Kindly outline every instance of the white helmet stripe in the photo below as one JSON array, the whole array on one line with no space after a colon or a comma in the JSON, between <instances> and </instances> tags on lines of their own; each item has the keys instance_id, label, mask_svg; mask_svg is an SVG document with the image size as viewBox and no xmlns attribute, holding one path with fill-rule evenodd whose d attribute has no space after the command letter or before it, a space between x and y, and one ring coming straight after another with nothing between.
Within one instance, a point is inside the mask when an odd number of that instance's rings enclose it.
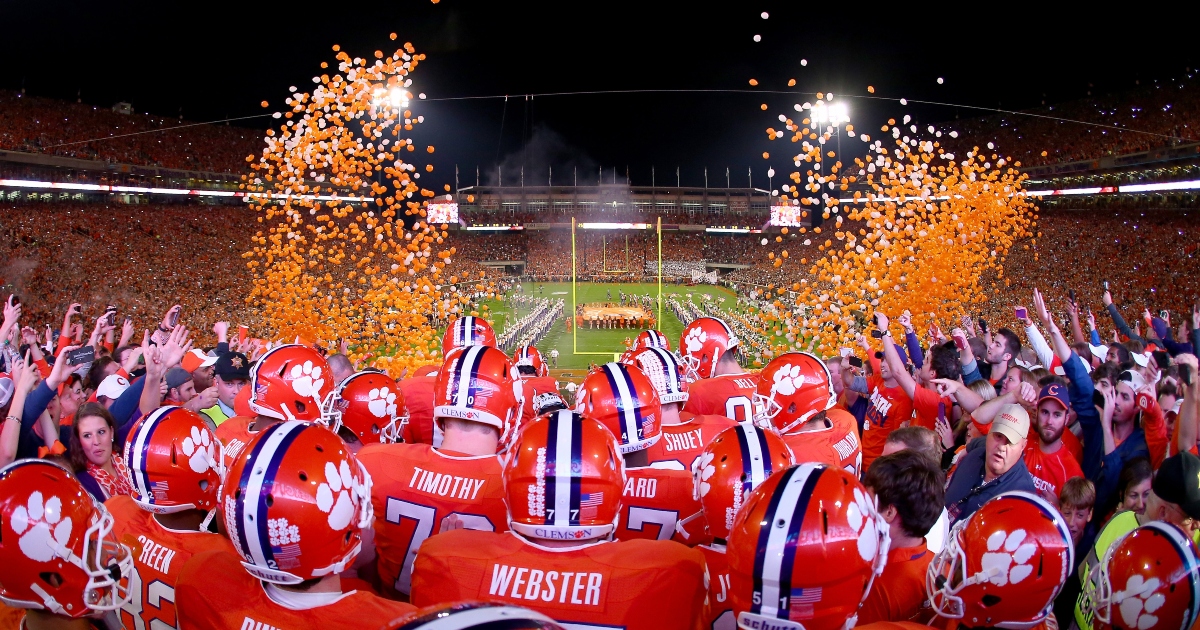
<instances>
[{"instance_id":1,"label":"white helmet stripe","mask_svg":"<svg viewBox=\"0 0 1200 630\"><path fill-rule=\"evenodd\" d=\"M779 617L781 598L791 596L790 587L792 566L784 566L787 554L788 539L801 523L792 523L796 518L803 520L807 502L806 492L812 493L810 478L814 473L815 465L808 464L792 469L793 473L781 481L784 485L781 494L778 488L774 491L779 498L775 511L771 515L774 519L774 526L770 527L762 557L761 582L762 602L759 613L771 617ZM802 500L805 506L797 506ZM789 586L784 593L784 585Z\"/></svg>"},{"instance_id":2,"label":"white helmet stripe","mask_svg":"<svg viewBox=\"0 0 1200 630\"><path fill-rule=\"evenodd\" d=\"M248 476L242 504L242 527L246 535L241 536L243 549L250 554L254 564L260 567L270 567L262 546L262 537L258 535L261 519L267 516L257 513L262 502L256 499L261 496L263 485L269 480L273 482L275 470L269 465L277 456L277 452L285 442L290 443L289 436L306 428L309 424L299 421L291 421L280 426L268 435L255 457L255 466L247 468Z\"/></svg>"},{"instance_id":3,"label":"white helmet stripe","mask_svg":"<svg viewBox=\"0 0 1200 630\"><path fill-rule=\"evenodd\" d=\"M632 384L626 372L622 370L620 365L615 363L608 363L603 367L609 374L610 381L615 384L622 413L622 422L627 438L627 443L636 443L639 438L638 424L636 417L635 401L632 391Z\"/></svg>"},{"instance_id":4,"label":"white helmet stripe","mask_svg":"<svg viewBox=\"0 0 1200 630\"><path fill-rule=\"evenodd\" d=\"M468 399L473 376L477 370L478 356L487 348L484 346L470 346L460 358L457 366L459 382L454 395L454 407L469 407Z\"/></svg>"},{"instance_id":5,"label":"white helmet stripe","mask_svg":"<svg viewBox=\"0 0 1200 630\"><path fill-rule=\"evenodd\" d=\"M751 488L756 487L765 481L766 475L764 464L766 455L761 448L759 429L748 423L739 423L737 426L743 437L749 457L750 478Z\"/></svg>"},{"instance_id":6,"label":"white helmet stripe","mask_svg":"<svg viewBox=\"0 0 1200 630\"><path fill-rule=\"evenodd\" d=\"M574 424L572 412L566 411L560 411L557 415L557 434L554 438L555 461L554 526L570 526L571 522L572 474L571 475L573 431Z\"/></svg>"}]
</instances>

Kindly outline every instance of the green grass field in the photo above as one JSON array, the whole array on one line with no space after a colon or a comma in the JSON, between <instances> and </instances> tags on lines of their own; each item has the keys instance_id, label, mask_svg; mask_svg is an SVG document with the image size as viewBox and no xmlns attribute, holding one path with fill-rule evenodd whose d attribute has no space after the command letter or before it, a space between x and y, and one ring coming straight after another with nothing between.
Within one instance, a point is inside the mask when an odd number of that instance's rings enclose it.
<instances>
[{"instance_id":1,"label":"green grass field","mask_svg":"<svg viewBox=\"0 0 1200 630\"><path fill-rule=\"evenodd\" d=\"M577 349L571 335L566 329L565 318L557 323L537 347L548 360L551 349L559 350L558 369L584 370L591 364L612 361L613 354L624 352L624 341L627 337L635 338L639 331L632 329L591 330L584 328L577 331ZM653 296L657 294L657 285L653 283L614 284L602 283L577 283L577 303L582 304L608 301L607 292L612 291L611 301L617 302L619 292ZM728 289L711 285L681 286L663 284L663 301L674 295L680 302L686 301L689 293L693 302L701 305L704 294L711 295L713 300L725 297L724 309L733 309L736 298L734 293ZM566 315L571 315L571 283L532 283L526 282L522 288L524 294L554 299L564 298ZM503 330L505 322L512 316L522 314L528 310L522 307L517 313L508 301L491 300L486 302L494 328L499 332ZM671 341L673 349L677 346L684 325L665 305L659 328Z\"/></svg>"}]
</instances>

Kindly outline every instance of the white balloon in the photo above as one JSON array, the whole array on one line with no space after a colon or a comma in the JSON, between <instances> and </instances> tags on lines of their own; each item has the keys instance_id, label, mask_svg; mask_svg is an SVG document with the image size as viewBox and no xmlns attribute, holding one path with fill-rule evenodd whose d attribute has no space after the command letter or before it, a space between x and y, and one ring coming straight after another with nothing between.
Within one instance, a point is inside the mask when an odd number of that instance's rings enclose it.
<instances>
[{"instance_id":1,"label":"white balloon","mask_svg":"<svg viewBox=\"0 0 1200 630\"><path fill-rule=\"evenodd\" d=\"M937 84L942 84L944 83L944 79L941 77L937 78Z\"/></svg>"},{"instance_id":2,"label":"white balloon","mask_svg":"<svg viewBox=\"0 0 1200 630\"><path fill-rule=\"evenodd\" d=\"M762 36L757 34L753 36L753 41L758 42L760 42L762 38L760 37Z\"/></svg>"},{"instance_id":3,"label":"white balloon","mask_svg":"<svg viewBox=\"0 0 1200 630\"><path fill-rule=\"evenodd\" d=\"M769 16L768 12L765 12L765 11L761 13L761 18L765 20L769 18Z\"/></svg>"},{"instance_id":4,"label":"white balloon","mask_svg":"<svg viewBox=\"0 0 1200 630\"><path fill-rule=\"evenodd\" d=\"M801 61L801 65L803 66L807 66L807 61L806 59L802 59Z\"/></svg>"}]
</instances>

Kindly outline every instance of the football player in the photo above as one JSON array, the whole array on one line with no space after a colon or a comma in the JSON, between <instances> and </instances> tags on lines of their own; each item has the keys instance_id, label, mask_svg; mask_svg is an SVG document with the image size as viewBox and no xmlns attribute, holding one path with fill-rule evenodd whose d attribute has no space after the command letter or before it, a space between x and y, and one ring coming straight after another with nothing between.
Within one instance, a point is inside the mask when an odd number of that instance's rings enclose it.
<instances>
[{"instance_id":1,"label":"football player","mask_svg":"<svg viewBox=\"0 0 1200 630\"><path fill-rule=\"evenodd\" d=\"M227 470L252 440L267 427L283 422L295 420L314 422L321 418L322 403L333 389L331 373L326 361L315 349L299 344L290 344L277 347L265 353L250 371L250 390L249 405L255 417L238 416L228 419L217 428L216 436L224 446L224 465Z\"/></svg>"},{"instance_id":2,"label":"football player","mask_svg":"<svg viewBox=\"0 0 1200 630\"><path fill-rule=\"evenodd\" d=\"M690 473L674 463L649 464L648 450L662 439L660 423L662 414L657 391L645 374L635 366L610 363L597 368L586 377L581 388L576 411L587 417L598 421L612 432L616 438L626 466L626 478L616 534L618 541L639 538L654 540L687 539L676 531L676 525L681 517L694 513L700 509L692 493Z\"/></svg>"},{"instance_id":3,"label":"football player","mask_svg":"<svg viewBox=\"0 0 1200 630\"><path fill-rule=\"evenodd\" d=\"M565 630L552 619L540 613L524 608L508 605L486 602L460 602L429 607L390 622L381 630Z\"/></svg>"},{"instance_id":4,"label":"football player","mask_svg":"<svg viewBox=\"0 0 1200 630\"><path fill-rule=\"evenodd\" d=\"M721 320L705 316L694 321L685 328L681 336L680 351L690 385L689 397L682 410L699 416L712 415L722 415L737 422L750 421L753 417L752 399L757 381L757 376L744 372L739 363L738 340L734 332Z\"/></svg>"},{"instance_id":5,"label":"football player","mask_svg":"<svg viewBox=\"0 0 1200 630\"><path fill-rule=\"evenodd\" d=\"M751 491L772 475L792 466L794 462L791 452L775 432L744 423L723 431L705 447L692 470L694 495L699 501L703 511L684 520L689 521L699 520L703 525L705 534L712 542L696 546L704 555L709 575L709 617L703 627L717 629L732 628L736 626L730 598L730 576L726 554L728 537L735 516L746 501ZM680 522L679 531L688 531L687 523Z\"/></svg>"},{"instance_id":6,"label":"football player","mask_svg":"<svg viewBox=\"0 0 1200 630\"><path fill-rule=\"evenodd\" d=\"M366 444L391 444L401 439L403 429L408 420L404 397L396 382L387 375L379 371L369 370L355 373L346 378L323 403L320 423L338 434L349 446L352 452L358 453Z\"/></svg>"},{"instance_id":7,"label":"football player","mask_svg":"<svg viewBox=\"0 0 1200 630\"><path fill-rule=\"evenodd\" d=\"M177 628L174 600L177 581L184 566L194 555L213 550L234 552L229 540L209 527L217 509L217 495L224 472L220 443L196 413L182 407L169 406L158 409L137 422L131 430L124 456L126 465L132 476L134 495L116 495L105 503L114 520L113 536L132 551L134 562L128 585L130 599L119 610L125 628Z\"/></svg>"},{"instance_id":8,"label":"football player","mask_svg":"<svg viewBox=\"0 0 1200 630\"><path fill-rule=\"evenodd\" d=\"M104 506L96 501L66 469L44 460L22 459L0 468L0 565L4 566L0 584L0 602L9 607L26 609L21 627L31 630L84 630L106 627L100 619L127 604L129 593L120 583L133 573L133 558L129 548L115 541L112 536L113 519Z\"/></svg>"},{"instance_id":9,"label":"football player","mask_svg":"<svg viewBox=\"0 0 1200 630\"><path fill-rule=\"evenodd\" d=\"M647 450L648 461L651 465L660 463L684 470L690 470L693 462L705 445L716 435L736 423L722 415L697 416L689 413L681 415L681 407L689 399L688 386L681 366L673 353L665 349L653 346L636 351L631 360L649 379L658 393L662 414L660 440Z\"/></svg>"},{"instance_id":10,"label":"football player","mask_svg":"<svg viewBox=\"0 0 1200 630\"><path fill-rule=\"evenodd\" d=\"M1130 532L1111 547L1102 564L1095 567L1092 578L1083 581L1083 605L1089 617L1117 630L1144 630L1151 627L1172 628L1192 628L1200 616L1200 564L1195 546L1189 536L1175 525L1159 521L1153 521Z\"/></svg>"},{"instance_id":11,"label":"football player","mask_svg":"<svg viewBox=\"0 0 1200 630\"><path fill-rule=\"evenodd\" d=\"M772 426L779 431L792 451L798 463L821 463L841 467L857 477L861 469L862 454L856 421L852 415L836 406L837 401L830 372L822 361L813 355L802 352L790 352L781 355L770 362L761 374L755 395L756 421L760 426Z\"/></svg>"},{"instance_id":12,"label":"football player","mask_svg":"<svg viewBox=\"0 0 1200 630\"><path fill-rule=\"evenodd\" d=\"M360 591L343 592L340 573L352 564L362 545L361 531L372 526L371 478L338 435L315 423L289 421L264 428L233 464L219 494L219 514L236 552L210 551L195 555L184 567L175 590L179 628L352 628L377 627L413 610L412 606Z\"/></svg>"},{"instance_id":13,"label":"football player","mask_svg":"<svg viewBox=\"0 0 1200 630\"><path fill-rule=\"evenodd\" d=\"M876 510L868 493L855 477L840 468L803 463L773 474L751 492L734 518L728 539L727 556L730 578L730 599L739 627L790 630L840 630L854 626L857 611L886 562L889 545L888 526Z\"/></svg>"},{"instance_id":14,"label":"football player","mask_svg":"<svg viewBox=\"0 0 1200 630\"><path fill-rule=\"evenodd\" d=\"M377 517L374 527L374 550L382 593L396 598L408 597L411 589L412 564L418 549L429 537L447 530L465 527L485 531L505 531L507 520L500 463L497 452L501 435L509 434L519 409L512 366L502 351L478 344L453 353L439 372L434 410L435 419L444 437L439 448L424 444L378 444L365 447L357 455L373 479L372 502Z\"/></svg>"},{"instance_id":15,"label":"football player","mask_svg":"<svg viewBox=\"0 0 1200 630\"><path fill-rule=\"evenodd\" d=\"M621 494L626 482L619 444L612 432L598 421L567 411L561 411L536 418L517 436L504 467L505 502L509 509L509 534L461 530L448 532L425 541L416 559L413 581L413 603L424 605L482 598L531 608L554 618L567 627L618 626L631 630L694 629L696 617L704 612L706 595L704 559L699 552L668 541L636 540L617 542L611 540L620 512Z\"/></svg>"},{"instance_id":16,"label":"football player","mask_svg":"<svg viewBox=\"0 0 1200 630\"><path fill-rule=\"evenodd\" d=\"M549 369L540 353L534 346L524 345L515 350L512 360L519 374L519 383L522 393L522 401L521 412L516 425L513 429L513 435L526 423L538 415L534 403L539 395L552 393L558 395L558 383L549 376Z\"/></svg>"},{"instance_id":17,"label":"football player","mask_svg":"<svg viewBox=\"0 0 1200 630\"><path fill-rule=\"evenodd\" d=\"M440 365L424 365L415 369L405 378L399 381L398 385L404 399L408 415L408 419L402 430L403 442L411 444L420 443L435 445L435 437L440 440L440 435L435 435L433 419L433 409L434 389Z\"/></svg>"}]
</instances>

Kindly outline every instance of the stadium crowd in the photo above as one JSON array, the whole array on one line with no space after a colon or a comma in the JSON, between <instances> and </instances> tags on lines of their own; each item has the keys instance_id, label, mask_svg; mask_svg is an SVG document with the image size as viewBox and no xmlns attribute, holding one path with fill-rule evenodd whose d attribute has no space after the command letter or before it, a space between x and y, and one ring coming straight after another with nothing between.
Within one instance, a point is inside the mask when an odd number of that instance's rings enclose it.
<instances>
[{"instance_id":1,"label":"stadium crowd","mask_svg":"<svg viewBox=\"0 0 1200 630\"><path fill-rule=\"evenodd\" d=\"M245 171L247 156L261 152L262 136L260 132L244 128L214 125L201 125L178 130L111 138L107 137L179 126L188 122L134 113L126 114L87 105L25 95L18 92L0 90L0 149L38 153L126 164L211 172L234 173Z\"/></svg>"}]
</instances>

